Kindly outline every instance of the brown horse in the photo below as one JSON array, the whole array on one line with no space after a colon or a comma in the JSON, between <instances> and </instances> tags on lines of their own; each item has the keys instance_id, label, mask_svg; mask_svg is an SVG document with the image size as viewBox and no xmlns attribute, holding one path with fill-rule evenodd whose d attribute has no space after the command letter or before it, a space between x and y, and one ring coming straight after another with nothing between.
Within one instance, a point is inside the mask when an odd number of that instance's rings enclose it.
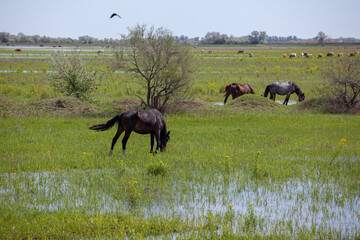
<instances>
[{"instance_id":1,"label":"brown horse","mask_svg":"<svg viewBox=\"0 0 360 240\"><path fill-rule=\"evenodd\" d=\"M225 97L224 104L226 104L227 100L231 93L232 96L232 99L234 99L242 95L247 94L255 94L254 90L253 90L249 84L245 83L246 84L230 83L232 84L228 84L225 88L224 95Z\"/></svg>"},{"instance_id":2,"label":"brown horse","mask_svg":"<svg viewBox=\"0 0 360 240\"><path fill-rule=\"evenodd\" d=\"M151 147L150 154L153 150L154 141L154 137L156 138L157 146L155 152L156 154L160 147L160 151L166 150L166 145L170 138L170 130L168 133L165 121L161 113L158 110L153 109L149 110L133 110L127 111L117 115L106 123L102 124L94 125L88 129L99 131L104 131L109 129L116 123L118 123L118 128L117 132L112 141L110 155L112 154L114 146L121 134L125 131L124 137L122 140L123 154L126 155L126 144L131 133L133 131L140 134L151 134Z\"/></svg>"}]
</instances>

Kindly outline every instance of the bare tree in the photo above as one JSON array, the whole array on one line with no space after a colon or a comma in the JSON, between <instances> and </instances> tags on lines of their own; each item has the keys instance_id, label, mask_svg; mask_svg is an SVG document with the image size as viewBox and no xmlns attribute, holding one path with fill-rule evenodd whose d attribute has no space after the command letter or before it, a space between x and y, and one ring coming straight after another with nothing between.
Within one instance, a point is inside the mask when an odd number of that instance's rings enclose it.
<instances>
[{"instance_id":1,"label":"bare tree","mask_svg":"<svg viewBox=\"0 0 360 240\"><path fill-rule=\"evenodd\" d=\"M129 33L127 36L123 35L122 38L128 49L116 52L117 67L129 72L135 73L135 76L147 90L147 93L145 101L141 96L138 96L147 107L162 110L166 104L174 95L181 94L184 89L189 86L192 74L192 58L188 48L182 47L174 41L172 35L168 30L161 28L156 29L152 27L148 30L146 25L138 25L131 29L129 28Z\"/></svg>"},{"instance_id":2,"label":"bare tree","mask_svg":"<svg viewBox=\"0 0 360 240\"><path fill-rule=\"evenodd\" d=\"M328 97L344 107L346 113L347 112L356 106L360 100L360 58L356 57L349 57L347 58L342 58L335 61L324 70L324 75L328 80L327 84L323 87L322 93Z\"/></svg>"}]
</instances>

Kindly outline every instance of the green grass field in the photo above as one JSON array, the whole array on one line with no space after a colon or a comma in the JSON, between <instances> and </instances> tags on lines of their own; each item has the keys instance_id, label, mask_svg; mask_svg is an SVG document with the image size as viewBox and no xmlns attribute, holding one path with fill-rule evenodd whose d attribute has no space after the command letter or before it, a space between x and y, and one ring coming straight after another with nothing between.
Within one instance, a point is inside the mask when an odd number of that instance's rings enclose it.
<instances>
[{"instance_id":1,"label":"green grass field","mask_svg":"<svg viewBox=\"0 0 360 240\"><path fill-rule=\"evenodd\" d=\"M327 58L317 59L315 55L331 50L317 48L305 49L246 49L245 54L237 54L235 49L214 49L213 54L201 53L199 49L193 50L195 63L194 83L189 94L190 100L178 107L183 110L164 115L171 138L166 152L150 156L150 136L133 133L128 141L126 158L122 153L119 140L112 156L108 156L115 128L105 132L89 131L88 127L108 120L120 111L132 107L137 101L135 94L145 94L144 90L128 74L110 71L112 58L110 50L99 56L88 50L81 52L86 62L93 70L103 74L102 81L91 103L65 98L48 86L46 71L51 71L48 61L49 52L33 49L14 54L8 50L0 50L0 107L1 111L0 130L0 239L187 239L356 239L360 237L360 118L358 114L326 114L310 108L303 103L285 106L261 97L266 85L274 81L295 80L306 94L306 102L316 97L315 87L324 82L320 72L329 62L338 60ZM246 95L234 100L229 99L225 106L213 104L223 101L222 89L230 82L248 82L254 89L257 95ZM309 51L315 57L307 59L284 59L281 55L296 52L299 56L302 51ZM353 49L333 48L331 51L347 53ZM57 108L56 101L62 101L65 106ZM247 52L254 52L254 58L248 58ZM295 94L289 100L298 100Z\"/></svg>"}]
</instances>

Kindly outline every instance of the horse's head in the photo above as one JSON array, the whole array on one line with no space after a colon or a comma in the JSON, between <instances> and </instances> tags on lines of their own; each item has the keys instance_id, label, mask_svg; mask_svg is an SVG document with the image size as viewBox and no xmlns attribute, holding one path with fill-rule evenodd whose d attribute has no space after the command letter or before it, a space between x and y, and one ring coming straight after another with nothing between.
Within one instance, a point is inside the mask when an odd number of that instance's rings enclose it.
<instances>
[{"instance_id":1,"label":"horse's head","mask_svg":"<svg viewBox=\"0 0 360 240\"><path fill-rule=\"evenodd\" d=\"M160 148L161 153L162 151L166 151L166 147L167 143L170 139L170 135L169 137L170 132L171 131L167 132L164 136L161 136L160 143L161 141Z\"/></svg>"},{"instance_id":2,"label":"horse's head","mask_svg":"<svg viewBox=\"0 0 360 240\"><path fill-rule=\"evenodd\" d=\"M298 99L300 103L301 101L305 100L305 94L303 93L298 96L300 98Z\"/></svg>"}]
</instances>

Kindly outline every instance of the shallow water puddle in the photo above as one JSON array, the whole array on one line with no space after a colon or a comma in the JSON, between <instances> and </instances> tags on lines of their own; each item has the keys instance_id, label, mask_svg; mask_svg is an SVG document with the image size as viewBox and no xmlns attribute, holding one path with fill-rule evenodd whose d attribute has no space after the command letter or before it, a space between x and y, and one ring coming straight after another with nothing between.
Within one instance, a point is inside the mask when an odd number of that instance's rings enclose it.
<instances>
[{"instance_id":1,"label":"shallow water puddle","mask_svg":"<svg viewBox=\"0 0 360 240\"><path fill-rule=\"evenodd\" d=\"M224 102L211 102L211 104L219 106L223 106L224 104ZM288 103L288 105L293 105L298 103L297 101L289 100ZM284 101L282 100L277 100L274 102L281 104L283 104Z\"/></svg>"},{"instance_id":2,"label":"shallow water puddle","mask_svg":"<svg viewBox=\"0 0 360 240\"><path fill-rule=\"evenodd\" d=\"M224 102L211 102L211 104L219 106L223 106L224 104Z\"/></svg>"},{"instance_id":3,"label":"shallow water puddle","mask_svg":"<svg viewBox=\"0 0 360 240\"><path fill-rule=\"evenodd\" d=\"M288 103L288 105L293 105L299 103L297 101L289 100ZM283 104L284 101L282 100L275 100L276 103Z\"/></svg>"},{"instance_id":4,"label":"shallow water puddle","mask_svg":"<svg viewBox=\"0 0 360 240\"><path fill-rule=\"evenodd\" d=\"M144 217L157 216L176 216L185 219L195 219L202 221L208 213L224 215L231 208L235 213L235 222L239 223L248 213L250 206L252 207L256 216L262 220L262 230L265 234L275 227L286 222L296 231L299 227L328 229L341 231L344 236L350 236L360 229L360 199L359 195L349 198L345 198L341 194L340 188L329 184L315 184L311 182L289 182L281 184L271 184L267 186L255 186L254 182L245 184L241 183L238 176L234 176L231 180L225 181L220 177L216 181L204 185L192 183L175 183L174 187L175 191L167 196L159 196L157 200L151 201L144 205L139 204L136 206ZM6 182L0 188L0 200L4 206L12 207L19 204L27 208L46 212L57 211L66 211L75 208L84 210L90 214L125 212L133 210L128 203L114 198L116 195L107 193L96 187L102 176L107 175L110 170L90 170L88 171L74 171L58 173L49 172L33 173L22 173L15 176L11 174L4 174L0 177Z\"/></svg>"}]
</instances>

